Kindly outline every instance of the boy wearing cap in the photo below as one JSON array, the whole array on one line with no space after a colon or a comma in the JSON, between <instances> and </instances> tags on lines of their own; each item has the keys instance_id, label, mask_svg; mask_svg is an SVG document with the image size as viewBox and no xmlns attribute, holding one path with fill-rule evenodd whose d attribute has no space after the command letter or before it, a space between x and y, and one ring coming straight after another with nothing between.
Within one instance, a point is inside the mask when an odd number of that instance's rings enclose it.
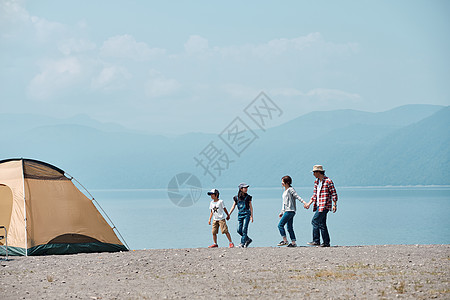
<instances>
[{"instance_id":1,"label":"boy wearing cap","mask_svg":"<svg viewBox=\"0 0 450 300\"><path fill-rule=\"evenodd\" d=\"M206 194L211 196L212 201L210 203L210 210L209 225L211 225L211 219L213 218L212 232L214 244L208 247L210 248L214 248L218 247L217 240L217 234L220 226L221 233L226 235L229 241L229 247L232 248L234 247L226 222L226 220L229 220L230 216L224 204L223 200L219 200L219 192L217 189L213 189ZM225 216L224 212L226 214L226 218Z\"/></svg>"}]
</instances>

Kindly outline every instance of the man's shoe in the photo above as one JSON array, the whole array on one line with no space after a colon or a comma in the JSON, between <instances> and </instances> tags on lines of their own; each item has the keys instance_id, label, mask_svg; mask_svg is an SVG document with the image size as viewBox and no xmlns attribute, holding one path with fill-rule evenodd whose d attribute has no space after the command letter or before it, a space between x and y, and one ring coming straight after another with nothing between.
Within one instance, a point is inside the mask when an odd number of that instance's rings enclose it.
<instances>
[{"instance_id":1,"label":"man's shoe","mask_svg":"<svg viewBox=\"0 0 450 300\"><path fill-rule=\"evenodd\" d=\"M212 244L214 245L211 245L207 248L216 248L219 246L216 244Z\"/></svg>"},{"instance_id":2,"label":"man's shoe","mask_svg":"<svg viewBox=\"0 0 450 300\"><path fill-rule=\"evenodd\" d=\"M251 242L252 244L252 239L250 238L248 238L244 246L246 249L248 247Z\"/></svg>"},{"instance_id":3,"label":"man's shoe","mask_svg":"<svg viewBox=\"0 0 450 300\"><path fill-rule=\"evenodd\" d=\"M244 244L241 243L236 247L240 248L244 248Z\"/></svg>"},{"instance_id":4,"label":"man's shoe","mask_svg":"<svg viewBox=\"0 0 450 300\"><path fill-rule=\"evenodd\" d=\"M276 245L279 246L284 246L288 245L288 242L287 242L283 240L283 241L280 242Z\"/></svg>"},{"instance_id":5,"label":"man's shoe","mask_svg":"<svg viewBox=\"0 0 450 300\"><path fill-rule=\"evenodd\" d=\"M319 246L321 247L330 247L330 244L324 244L324 243Z\"/></svg>"},{"instance_id":6,"label":"man's shoe","mask_svg":"<svg viewBox=\"0 0 450 300\"><path fill-rule=\"evenodd\" d=\"M290 243L286 246L289 247L297 247L297 245L295 244Z\"/></svg>"},{"instance_id":7,"label":"man's shoe","mask_svg":"<svg viewBox=\"0 0 450 300\"><path fill-rule=\"evenodd\" d=\"M308 242L307 244L311 246L320 246L320 243L314 242Z\"/></svg>"},{"instance_id":8,"label":"man's shoe","mask_svg":"<svg viewBox=\"0 0 450 300\"><path fill-rule=\"evenodd\" d=\"M233 243L229 243L229 248L234 248L235 247Z\"/></svg>"}]
</instances>

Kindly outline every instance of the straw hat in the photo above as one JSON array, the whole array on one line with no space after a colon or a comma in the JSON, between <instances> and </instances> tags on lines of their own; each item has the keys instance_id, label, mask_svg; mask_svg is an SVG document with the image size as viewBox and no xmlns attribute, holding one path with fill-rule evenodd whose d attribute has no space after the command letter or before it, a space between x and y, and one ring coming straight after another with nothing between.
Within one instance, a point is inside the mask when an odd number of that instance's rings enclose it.
<instances>
[{"instance_id":1,"label":"straw hat","mask_svg":"<svg viewBox=\"0 0 450 300\"><path fill-rule=\"evenodd\" d=\"M312 172L319 171L323 172L326 170L324 170L322 165L314 165L313 168Z\"/></svg>"}]
</instances>

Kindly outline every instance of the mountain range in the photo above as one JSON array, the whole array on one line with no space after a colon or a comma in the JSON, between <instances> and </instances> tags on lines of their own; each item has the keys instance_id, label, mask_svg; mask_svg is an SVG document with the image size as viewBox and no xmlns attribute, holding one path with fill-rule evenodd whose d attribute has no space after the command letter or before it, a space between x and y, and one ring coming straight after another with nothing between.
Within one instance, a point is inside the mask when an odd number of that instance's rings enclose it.
<instances>
[{"instance_id":1,"label":"mountain range","mask_svg":"<svg viewBox=\"0 0 450 300\"><path fill-rule=\"evenodd\" d=\"M0 159L23 157L45 161L64 170L91 189L166 188L173 176L180 173L190 173L196 176L204 187L236 187L242 180L253 186L266 187L279 186L281 177L288 174L293 177L294 186L311 186L313 179L310 171L315 164L322 164L337 186L364 186L449 185L450 150L450 106L406 105L388 111L375 113L352 110L340 110L310 113L273 128L251 131L255 139L238 155L232 151L217 134L194 133L175 136L156 135L129 129L114 123L102 123L82 115L67 119L61 119L29 114L0 114L0 123L3 135ZM211 159L208 169L202 167L198 162L202 156L204 166Z\"/></svg>"}]
</instances>

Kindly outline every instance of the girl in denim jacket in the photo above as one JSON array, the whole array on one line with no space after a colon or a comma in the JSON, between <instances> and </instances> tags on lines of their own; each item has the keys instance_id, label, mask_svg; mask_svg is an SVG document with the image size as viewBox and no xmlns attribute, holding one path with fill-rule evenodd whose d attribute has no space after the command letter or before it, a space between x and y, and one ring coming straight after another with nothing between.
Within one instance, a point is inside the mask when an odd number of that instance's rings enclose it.
<instances>
[{"instance_id":1,"label":"girl in denim jacket","mask_svg":"<svg viewBox=\"0 0 450 300\"><path fill-rule=\"evenodd\" d=\"M248 231L249 221L253 222L253 217L252 196L247 193L249 185L245 183L241 183L239 186L239 190L238 195L233 197L234 202L232 207L229 213L231 215L237 205L238 209L238 227L237 231L240 236L241 234L241 242L238 246L242 248L247 248L252 241L252 240L248 235Z\"/></svg>"}]
</instances>

